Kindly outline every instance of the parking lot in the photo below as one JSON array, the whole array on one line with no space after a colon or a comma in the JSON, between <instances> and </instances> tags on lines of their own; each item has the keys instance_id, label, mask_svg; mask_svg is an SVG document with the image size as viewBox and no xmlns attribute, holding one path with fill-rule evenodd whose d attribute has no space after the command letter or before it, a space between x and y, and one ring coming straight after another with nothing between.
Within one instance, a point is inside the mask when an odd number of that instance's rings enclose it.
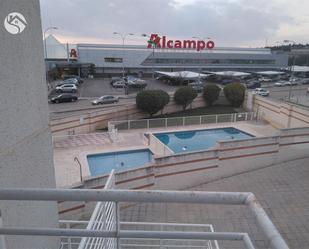
<instances>
[{"instance_id":1,"label":"parking lot","mask_svg":"<svg viewBox=\"0 0 309 249\"><path fill-rule=\"evenodd\" d=\"M96 78L98 79L85 79L83 84L80 85L79 90L79 100L76 102L69 103L49 104L50 113L52 118L55 117L61 117L74 114L90 111L93 109L102 108L110 108L116 105L123 105L127 103L135 102L135 97L139 89L130 89L128 95L125 94L125 88L113 88L110 83L110 79ZM266 83L261 86L267 88L270 92L269 98L281 99L285 99L288 97L290 88L289 86L278 87L274 87L272 83ZM297 85L291 87L291 100L300 100L304 103L309 103L309 97L306 92L308 85ZM165 91L170 93L174 92L177 88L177 86L172 86L162 82L162 81L151 79L144 79L147 83L146 89L161 89ZM103 95L114 95L119 97L119 102L114 104L108 104L96 106L91 106L91 100L92 100Z\"/></svg>"}]
</instances>

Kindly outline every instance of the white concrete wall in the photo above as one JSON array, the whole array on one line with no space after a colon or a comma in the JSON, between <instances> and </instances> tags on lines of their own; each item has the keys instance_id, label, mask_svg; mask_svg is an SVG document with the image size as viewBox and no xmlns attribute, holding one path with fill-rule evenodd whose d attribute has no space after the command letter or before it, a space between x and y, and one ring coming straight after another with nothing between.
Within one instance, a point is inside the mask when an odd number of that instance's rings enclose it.
<instances>
[{"instance_id":1,"label":"white concrete wall","mask_svg":"<svg viewBox=\"0 0 309 249\"><path fill-rule=\"evenodd\" d=\"M0 115L0 188L9 187L18 187L22 188L31 187L42 188L55 187L55 183L50 129L48 123L47 91L43 56L42 33L39 0L29 0L25 1L13 0L1 0L0 7L0 98L1 102ZM11 227L58 227L58 210L55 202L34 202L24 201L20 202L8 201L0 201L0 207L4 226ZM7 249L35 248L36 249L59 248L59 239L54 237L16 236L7 236L5 240ZM7 32L2 24L6 17L10 12L18 12L24 15L27 25L23 32L15 35Z\"/></svg>"},{"instance_id":2,"label":"white concrete wall","mask_svg":"<svg viewBox=\"0 0 309 249\"><path fill-rule=\"evenodd\" d=\"M235 141L227 141L219 142L216 147L212 150L169 155L155 158L155 162L147 166L122 172L116 173L116 187L123 189L171 189L175 190L184 189L215 180L257 169L277 163L300 158L308 157L309 145L309 127L303 128L283 129L278 136L263 137L247 139ZM69 215L75 215L75 217L81 217L84 213L92 210L92 204L86 203L60 203L59 208L61 216L73 218ZM78 188L103 188L107 178L107 174L106 176L90 177L81 184Z\"/></svg>"},{"instance_id":3,"label":"white concrete wall","mask_svg":"<svg viewBox=\"0 0 309 249\"><path fill-rule=\"evenodd\" d=\"M158 139L152 134L148 134L149 149L153 152L153 154L157 155L158 156L167 156L175 153L170 149Z\"/></svg>"},{"instance_id":4,"label":"white concrete wall","mask_svg":"<svg viewBox=\"0 0 309 249\"><path fill-rule=\"evenodd\" d=\"M305 127L309 127L309 109L298 106L284 102L278 101L255 95L253 99L253 107L254 111L258 113L260 117L267 121L275 127L278 128L288 128Z\"/></svg>"}]
</instances>

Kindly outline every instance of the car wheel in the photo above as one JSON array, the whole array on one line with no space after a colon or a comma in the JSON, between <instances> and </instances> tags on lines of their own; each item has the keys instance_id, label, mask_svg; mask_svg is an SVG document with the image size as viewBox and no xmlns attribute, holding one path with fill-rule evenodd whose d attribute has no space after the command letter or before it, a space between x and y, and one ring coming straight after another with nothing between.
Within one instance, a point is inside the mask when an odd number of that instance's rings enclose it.
<instances>
[{"instance_id":1,"label":"car wheel","mask_svg":"<svg viewBox=\"0 0 309 249\"><path fill-rule=\"evenodd\" d=\"M55 103L59 103L59 100L56 100Z\"/></svg>"}]
</instances>

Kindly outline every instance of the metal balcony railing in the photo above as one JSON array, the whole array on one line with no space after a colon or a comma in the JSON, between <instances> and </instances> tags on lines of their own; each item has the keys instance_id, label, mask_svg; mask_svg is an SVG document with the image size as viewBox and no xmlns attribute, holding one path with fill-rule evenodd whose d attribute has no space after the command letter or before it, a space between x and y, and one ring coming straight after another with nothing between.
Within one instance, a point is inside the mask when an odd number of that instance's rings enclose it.
<instances>
[{"instance_id":1,"label":"metal balcony railing","mask_svg":"<svg viewBox=\"0 0 309 249\"><path fill-rule=\"evenodd\" d=\"M113 174L111 174L104 190L62 189L0 189L0 200L21 200L44 201L56 201L60 200L73 201L94 201L98 202L89 222L74 221L76 224L81 223L87 224L86 229L82 228L52 228L37 228L19 227L14 228L0 227L0 235L49 236L58 236L66 239L63 245L70 249L88 249L93 248L97 249L142 248L147 248L147 245L156 248L175 248L174 244L179 248L218 248L217 240L234 240L243 241L246 248L251 249L255 248L247 233L233 232L214 232L211 225L155 223L134 223L120 222L119 205L121 202L140 203L146 202L159 203L188 203L234 205L244 205L248 207L254 215L259 226L268 240L271 248L276 249L288 249L288 246L258 201L252 193L244 192L218 192L184 191L119 190L107 189L113 185ZM147 229L151 226L158 227L152 231ZM206 228L208 227L208 231L200 231L201 227ZM72 238L80 238L76 242L72 242ZM138 229L136 228L142 224L142 228ZM192 244L198 241L202 244ZM176 227L183 229L172 229Z\"/></svg>"},{"instance_id":2,"label":"metal balcony railing","mask_svg":"<svg viewBox=\"0 0 309 249\"><path fill-rule=\"evenodd\" d=\"M133 120L109 121L108 124L109 130L112 130L114 128L118 130L144 129L167 127L178 126L198 125L207 124L214 124L226 122L250 121L256 118L254 112L246 112L242 113L221 114L213 115L191 116L184 117L162 118L149 119Z\"/></svg>"}]
</instances>

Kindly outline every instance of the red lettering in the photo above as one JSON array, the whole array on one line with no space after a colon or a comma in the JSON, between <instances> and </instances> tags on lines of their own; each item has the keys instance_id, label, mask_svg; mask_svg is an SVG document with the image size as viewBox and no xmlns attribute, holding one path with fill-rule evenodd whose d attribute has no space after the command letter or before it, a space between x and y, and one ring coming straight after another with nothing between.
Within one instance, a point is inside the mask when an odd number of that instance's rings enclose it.
<instances>
[{"instance_id":1,"label":"red lettering","mask_svg":"<svg viewBox=\"0 0 309 249\"><path fill-rule=\"evenodd\" d=\"M75 49L71 49L70 52L70 57L77 58L77 51Z\"/></svg>"},{"instance_id":2,"label":"red lettering","mask_svg":"<svg viewBox=\"0 0 309 249\"><path fill-rule=\"evenodd\" d=\"M205 44L206 45L204 41L199 40L198 42L197 40L197 51L199 51L205 48Z\"/></svg>"},{"instance_id":3,"label":"red lettering","mask_svg":"<svg viewBox=\"0 0 309 249\"><path fill-rule=\"evenodd\" d=\"M196 41L192 40L184 40L183 45L184 48L189 48L190 49L194 48L195 50L196 46Z\"/></svg>"},{"instance_id":4,"label":"red lettering","mask_svg":"<svg viewBox=\"0 0 309 249\"><path fill-rule=\"evenodd\" d=\"M173 48L173 41L172 40L168 40L167 45L168 48Z\"/></svg>"},{"instance_id":5,"label":"red lettering","mask_svg":"<svg viewBox=\"0 0 309 249\"><path fill-rule=\"evenodd\" d=\"M180 40L176 40L174 46L174 48L182 48L182 44Z\"/></svg>"},{"instance_id":6,"label":"red lettering","mask_svg":"<svg viewBox=\"0 0 309 249\"><path fill-rule=\"evenodd\" d=\"M213 41L209 41L206 43L206 47L209 49L213 49L215 47L215 43Z\"/></svg>"},{"instance_id":7,"label":"red lettering","mask_svg":"<svg viewBox=\"0 0 309 249\"><path fill-rule=\"evenodd\" d=\"M162 48L165 48L166 46L166 36L163 36L162 39Z\"/></svg>"},{"instance_id":8,"label":"red lettering","mask_svg":"<svg viewBox=\"0 0 309 249\"><path fill-rule=\"evenodd\" d=\"M166 39L166 36L160 37L156 34L151 34L150 39L148 42L148 44L147 48L173 48L182 49L180 48L189 49L195 49L198 51L200 51L206 48L208 49L212 49L215 47L215 43L211 40L207 41L208 42L201 40L182 40L184 41L179 40L175 40L175 41Z\"/></svg>"}]
</instances>

